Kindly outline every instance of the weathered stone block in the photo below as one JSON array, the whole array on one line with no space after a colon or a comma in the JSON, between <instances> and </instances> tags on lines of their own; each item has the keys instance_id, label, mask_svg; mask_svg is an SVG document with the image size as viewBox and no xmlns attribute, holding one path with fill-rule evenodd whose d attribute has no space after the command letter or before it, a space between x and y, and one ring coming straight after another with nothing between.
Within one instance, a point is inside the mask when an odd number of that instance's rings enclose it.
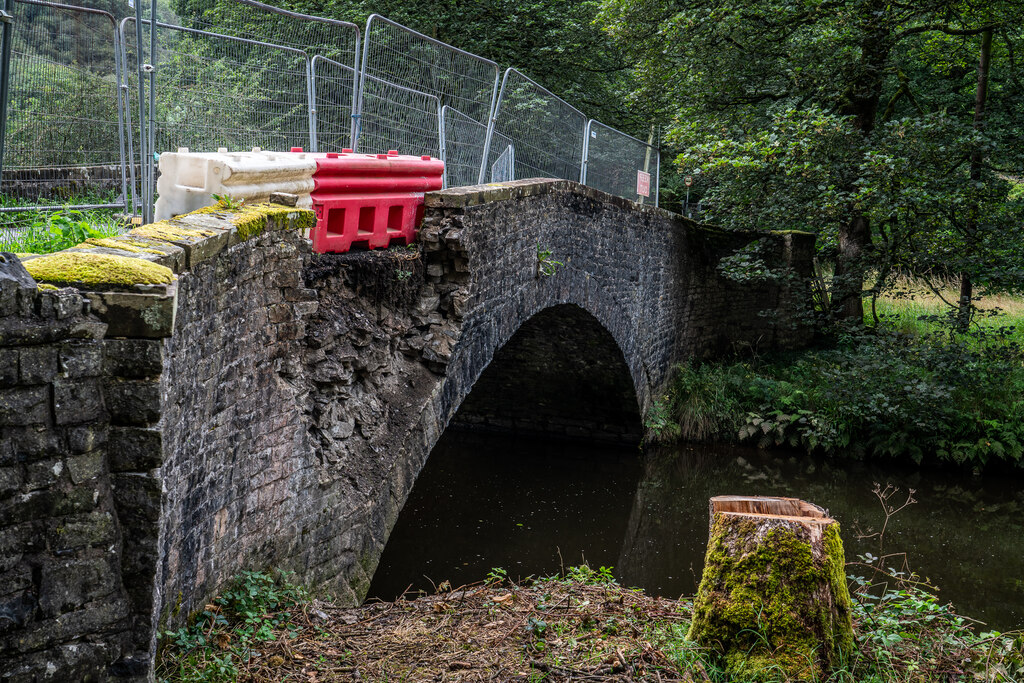
<instances>
[{"instance_id":1,"label":"weathered stone block","mask_svg":"<svg viewBox=\"0 0 1024 683\"><path fill-rule=\"evenodd\" d=\"M163 342L157 340L139 339L109 339L104 342L104 370L109 376L127 378L156 378L163 370Z\"/></svg>"},{"instance_id":2,"label":"weathered stone block","mask_svg":"<svg viewBox=\"0 0 1024 683\"><path fill-rule=\"evenodd\" d=\"M126 380L110 378L103 383L103 394L114 425L148 425L159 420L161 403L159 385L157 381L141 380Z\"/></svg>"},{"instance_id":3,"label":"weathered stone block","mask_svg":"<svg viewBox=\"0 0 1024 683\"><path fill-rule=\"evenodd\" d=\"M154 428L116 426L110 428L107 451L111 472L146 472L159 466L163 463L162 432Z\"/></svg>"},{"instance_id":4,"label":"weathered stone block","mask_svg":"<svg viewBox=\"0 0 1024 683\"><path fill-rule=\"evenodd\" d=\"M89 377L96 377L102 372L102 348L99 343L93 342L70 343L62 345L59 351L59 368L64 377L68 378Z\"/></svg>"},{"instance_id":5,"label":"weathered stone block","mask_svg":"<svg viewBox=\"0 0 1024 683\"><path fill-rule=\"evenodd\" d=\"M102 451L94 451L94 452L67 458L66 463L72 482L77 485L96 478L103 474L104 470L104 457Z\"/></svg>"},{"instance_id":6,"label":"weathered stone block","mask_svg":"<svg viewBox=\"0 0 1024 683\"><path fill-rule=\"evenodd\" d=\"M92 310L97 317L108 325L107 335L113 337L127 337L160 338L170 336L174 328L175 313L177 305L176 287L173 283L162 293L124 292L85 292L84 295L90 300Z\"/></svg>"},{"instance_id":7,"label":"weathered stone block","mask_svg":"<svg viewBox=\"0 0 1024 683\"><path fill-rule=\"evenodd\" d=\"M86 423L100 419L104 412L104 406L99 381L94 379L77 379L73 380L58 380L53 383L55 420L58 425L68 425Z\"/></svg>"},{"instance_id":8,"label":"weathered stone block","mask_svg":"<svg viewBox=\"0 0 1024 683\"><path fill-rule=\"evenodd\" d=\"M50 420L50 389L46 386L18 387L0 390L0 427L5 427L44 424Z\"/></svg>"}]
</instances>

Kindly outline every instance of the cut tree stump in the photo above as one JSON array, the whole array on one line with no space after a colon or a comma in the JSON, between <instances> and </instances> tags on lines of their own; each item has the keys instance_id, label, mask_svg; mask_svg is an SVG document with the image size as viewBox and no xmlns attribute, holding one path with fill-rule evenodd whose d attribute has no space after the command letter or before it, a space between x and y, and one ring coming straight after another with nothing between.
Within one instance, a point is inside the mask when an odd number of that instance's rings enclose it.
<instances>
[{"instance_id":1,"label":"cut tree stump","mask_svg":"<svg viewBox=\"0 0 1024 683\"><path fill-rule=\"evenodd\" d=\"M729 674L737 681L822 681L849 659L853 646L850 598L846 581L844 552L837 522L818 506L793 498L722 496L711 498L709 540L701 583L694 603L694 616L688 638L719 653Z\"/></svg>"}]
</instances>

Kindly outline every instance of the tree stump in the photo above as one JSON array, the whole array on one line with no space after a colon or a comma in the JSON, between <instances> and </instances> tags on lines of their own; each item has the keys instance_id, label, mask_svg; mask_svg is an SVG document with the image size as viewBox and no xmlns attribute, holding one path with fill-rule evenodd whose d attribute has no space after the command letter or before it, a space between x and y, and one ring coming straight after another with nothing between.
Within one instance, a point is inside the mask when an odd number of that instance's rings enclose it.
<instances>
[{"instance_id":1,"label":"tree stump","mask_svg":"<svg viewBox=\"0 0 1024 683\"><path fill-rule=\"evenodd\" d=\"M850 598L846 581L844 552L837 522L818 506L792 498L722 496L711 498L709 540L701 583L694 604L694 616L688 638L717 652L734 680L755 681L822 681L849 659L853 646Z\"/></svg>"}]
</instances>

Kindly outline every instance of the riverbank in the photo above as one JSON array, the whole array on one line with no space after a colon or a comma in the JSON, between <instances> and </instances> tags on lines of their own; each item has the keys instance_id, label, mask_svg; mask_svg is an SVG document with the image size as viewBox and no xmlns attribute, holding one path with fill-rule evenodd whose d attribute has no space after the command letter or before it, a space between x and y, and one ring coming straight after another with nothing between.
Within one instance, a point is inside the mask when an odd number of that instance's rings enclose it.
<instances>
[{"instance_id":1,"label":"riverbank","mask_svg":"<svg viewBox=\"0 0 1024 683\"><path fill-rule=\"evenodd\" d=\"M728 682L713 654L686 640L692 607L690 601L659 598L617 585L608 570L576 567L557 577L512 583L497 569L483 583L454 590L442 583L436 594L349 608L306 598L302 591L257 574L247 574L196 618L191 627L163 636L158 677L167 681L453 681L703 681ZM831 680L856 682L937 681L1019 681L1024 674L1024 635L974 632L967 620L917 587L905 583L874 598L854 580L856 649L845 670Z\"/></svg>"},{"instance_id":2,"label":"riverbank","mask_svg":"<svg viewBox=\"0 0 1024 683\"><path fill-rule=\"evenodd\" d=\"M925 303L882 301L880 319L875 326L834 329L823 346L799 352L770 355L748 353L712 362L677 365L667 391L646 417L648 439L655 442L694 441L745 444L761 448L786 447L836 457L903 458L917 463L943 461L980 469L996 463L1018 468L1024 461L1024 307L1018 299L1005 299L1013 311L980 318L968 333L959 333Z\"/></svg>"}]
</instances>

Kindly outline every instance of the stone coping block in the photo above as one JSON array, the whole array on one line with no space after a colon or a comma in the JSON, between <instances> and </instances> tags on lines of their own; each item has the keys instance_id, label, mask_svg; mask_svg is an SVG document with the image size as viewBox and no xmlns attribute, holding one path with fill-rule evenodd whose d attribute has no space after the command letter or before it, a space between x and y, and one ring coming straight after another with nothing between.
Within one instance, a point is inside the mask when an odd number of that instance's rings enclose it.
<instances>
[{"instance_id":1,"label":"stone coping block","mask_svg":"<svg viewBox=\"0 0 1024 683\"><path fill-rule=\"evenodd\" d=\"M458 209L494 202L550 194L568 194L586 197L633 211L652 212L656 215L665 217L680 218L677 214L649 205L637 203L619 196L610 194L573 181L547 178L534 178L513 181L452 188L426 194L425 202L428 207Z\"/></svg>"},{"instance_id":2,"label":"stone coping block","mask_svg":"<svg viewBox=\"0 0 1024 683\"><path fill-rule=\"evenodd\" d=\"M177 302L177 275L211 259L230 247L267 232L310 229L315 223L315 214L312 210L266 203L230 209L220 205L204 208L192 213L136 228L123 235L107 238L92 238L70 249L47 255L20 255L19 260L35 273L43 288L52 284L75 287L90 303L92 312L107 326L107 337L161 338L173 333ZM91 266L88 279L54 275L46 264L87 262ZM137 273L142 285L131 282L131 273ZM103 279L104 267L110 267L110 277Z\"/></svg>"}]
</instances>

